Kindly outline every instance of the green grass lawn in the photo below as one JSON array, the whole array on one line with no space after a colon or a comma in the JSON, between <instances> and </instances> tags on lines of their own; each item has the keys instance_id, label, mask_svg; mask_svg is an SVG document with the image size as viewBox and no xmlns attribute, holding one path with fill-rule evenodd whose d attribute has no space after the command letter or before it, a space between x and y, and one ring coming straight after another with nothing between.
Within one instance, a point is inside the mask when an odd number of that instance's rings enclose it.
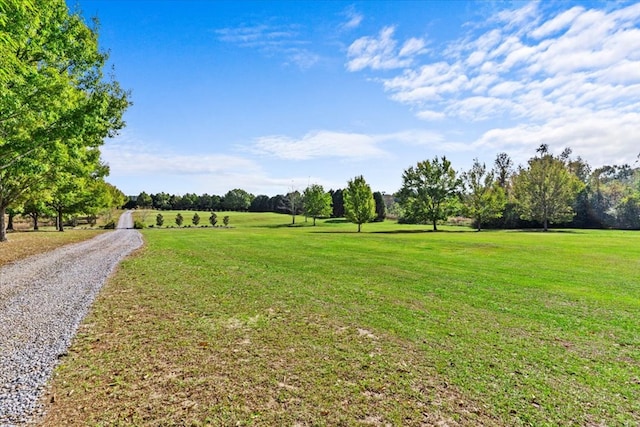
<instances>
[{"instance_id":1,"label":"green grass lawn","mask_svg":"<svg viewBox=\"0 0 640 427\"><path fill-rule=\"evenodd\" d=\"M640 232L566 230L546 233L509 231L475 233L465 228L445 227L441 233L424 232L429 226L405 226L392 223L366 224L359 235L355 225L338 221L319 221L317 228L297 217L298 227L288 227L288 215L228 213L234 228L144 229L146 247L126 262L103 291L57 373L52 393L56 396L44 425L55 425L75 419L79 424L100 425L388 425L460 424L465 425L638 425L640 414Z\"/></svg>"}]
</instances>

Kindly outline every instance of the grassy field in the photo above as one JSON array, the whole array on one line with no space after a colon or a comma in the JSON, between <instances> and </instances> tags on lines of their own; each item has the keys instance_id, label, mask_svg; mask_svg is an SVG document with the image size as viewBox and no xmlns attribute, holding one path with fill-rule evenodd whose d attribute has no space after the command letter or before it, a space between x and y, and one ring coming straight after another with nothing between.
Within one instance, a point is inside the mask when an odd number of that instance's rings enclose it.
<instances>
[{"instance_id":1,"label":"grassy field","mask_svg":"<svg viewBox=\"0 0 640 427\"><path fill-rule=\"evenodd\" d=\"M315 228L298 216L299 227L287 227L290 216L229 213L233 228L144 229L146 247L125 262L100 295L54 378L46 425L409 425L639 425L640 419L640 232L566 230L555 232L471 232L464 228L444 227L442 233L422 232L430 227L404 226L391 223L366 224L358 235L355 225L337 221L321 221ZM194 214L182 212L187 221Z\"/></svg>"}]
</instances>

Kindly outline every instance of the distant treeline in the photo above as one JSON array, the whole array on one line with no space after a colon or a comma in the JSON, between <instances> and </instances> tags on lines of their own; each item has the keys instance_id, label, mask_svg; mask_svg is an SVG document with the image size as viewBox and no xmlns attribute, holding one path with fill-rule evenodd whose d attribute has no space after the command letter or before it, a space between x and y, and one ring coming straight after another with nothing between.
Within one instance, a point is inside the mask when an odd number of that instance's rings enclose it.
<instances>
[{"instance_id":1,"label":"distant treeline","mask_svg":"<svg viewBox=\"0 0 640 427\"><path fill-rule=\"evenodd\" d=\"M497 155L492 168L488 168L476 160L471 170L456 172L445 157L423 161L403 173L403 187L393 195L374 192L375 212L374 221L390 217L404 223L434 223L453 217L469 217L477 228L546 228L551 224L557 227L640 229L640 168L627 165L608 165L594 169L580 157L572 158L570 148L557 156L551 154L543 143L525 166L516 166L505 152ZM145 192L130 197L124 208L151 208L159 210L238 211L271 212L296 215L309 213L309 207L316 198L308 194L309 188L302 194L297 191L272 196L251 194L241 189L233 189L222 196L203 194L172 195L165 193L149 194ZM332 217L345 217L344 189L329 190L331 206L326 212Z\"/></svg>"},{"instance_id":2,"label":"distant treeline","mask_svg":"<svg viewBox=\"0 0 640 427\"><path fill-rule=\"evenodd\" d=\"M301 193L297 191L290 192L286 194L279 194L275 196L259 195L255 196L241 189L235 189L229 191L223 196L205 194L199 195L192 193L181 195L173 195L166 193L149 194L143 191L138 196L129 196L129 200L123 207L127 209L144 208L160 210L224 211L272 212L276 213L304 215L304 206ZM332 210L331 217L340 218L345 216L343 196L343 189L329 191L332 202ZM380 203L384 203L382 193L376 192L373 197Z\"/></svg>"}]
</instances>

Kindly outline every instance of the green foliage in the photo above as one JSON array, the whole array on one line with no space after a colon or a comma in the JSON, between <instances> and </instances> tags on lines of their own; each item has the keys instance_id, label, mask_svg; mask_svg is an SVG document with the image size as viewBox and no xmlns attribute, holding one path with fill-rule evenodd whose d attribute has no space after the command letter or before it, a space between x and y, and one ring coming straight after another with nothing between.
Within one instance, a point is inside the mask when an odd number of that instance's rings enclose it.
<instances>
[{"instance_id":1,"label":"green foliage","mask_svg":"<svg viewBox=\"0 0 640 427\"><path fill-rule=\"evenodd\" d=\"M564 160L556 157L549 153L545 144L538 149L539 156L532 157L528 162L528 167L520 169L514 180L514 192L521 218L528 220L533 220L541 223L546 231L549 224L565 222L571 220L575 214L572 206L577 195L584 186L577 176L569 171Z\"/></svg>"},{"instance_id":2,"label":"green foliage","mask_svg":"<svg viewBox=\"0 0 640 427\"><path fill-rule=\"evenodd\" d=\"M215 226L217 223L217 214L214 212L212 212L209 218L209 223L213 226Z\"/></svg>"},{"instance_id":3,"label":"green foliage","mask_svg":"<svg viewBox=\"0 0 640 427\"><path fill-rule=\"evenodd\" d=\"M110 220L106 223L105 224L103 228L106 229L115 229L116 227L116 223L114 219Z\"/></svg>"},{"instance_id":4,"label":"green foliage","mask_svg":"<svg viewBox=\"0 0 640 427\"><path fill-rule=\"evenodd\" d=\"M143 229L145 226L144 222L143 222L139 220L135 220L134 223L133 228L136 229Z\"/></svg>"},{"instance_id":5,"label":"green foliage","mask_svg":"<svg viewBox=\"0 0 640 427\"><path fill-rule=\"evenodd\" d=\"M374 192L373 194L375 205L376 216L375 221L379 222L384 220L386 217L386 207L384 199L382 193L378 192Z\"/></svg>"},{"instance_id":6,"label":"green foliage","mask_svg":"<svg viewBox=\"0 0 640 427\"><path fill-rule=\"evenodd\" d=\"M640 194L634 194L624 198L616 208L616 212L618 224L618 227L625 229L640 229Z\"/></svg>"},{"instance_id":7,"label":"green foliage","mask_svg":"<svg viewBox=\"0 0 640 427\"><path fill-rule=\"evenodd\" d=\"M360 175L349 181L347 187L343 192L345 215L349 221L358 225L358 232L361 232L361 224L372 221L376 216L375 203L370 186L366 182L362 175Z\"/></svg>"},{"instance_id":8,"label":"green foliage","mask_svg":"<svg viewBox=\"0 0 640 427\"><path fill-rule=\"evenodd\" d=\"M478 159L474 159L473 167L467 172L462 175L468 191L464 195L464 212L474 220L478 231L480 231L483 223L487 220L501 217L506 203L506 198L505 193L498 180L494 179L494 171L487 172L485 165L479 163Z\"/></svg>"},{"instance_id":9,"label":"green foliage","mask_svg":"<svg viewBox=\"0 0 640 427\"><path fill-rule=\"evenodd\" d=\"M313 218L313 225L316 226L316 218L330 216L332 212L331 204L332 200L331 195L325 192L322 186L317 184L313 184L304 191L302 198L303 198L303 204L305 215Z\"/></svg>"},{"instance_id":10,"label":"green foliage","mask_svg":"<svg viewBox=\"0 0 640 427\"><path fill-rule=\"evenodd\" d=\"M228 210L237 211L247 211L254 197L253 195L241 189L235 189L227 192L224 196L222 204L223 208Z\"/></svg>"},{"instance_id":11,"label":"green foliage","mask_svg":"<svg viewBox=\"0 0 640 427\"><path fill-rule=\"evenodd\" d=\"M198 226L198 225L200 221L200 217L197 212L193 214L192 221L193 225Z\"/></svg>"},{"instance_id":12,"label":"green foliage","mask_svg":"<svg viewBox=\"0 0 640 427\"><path fill-rule=\"evenodd\" d=\"M182 226L184 219L181 213L179 213L176 215L175 222L178 227Z\"/></svg>"},{"instance_id":13,"label":"green foliage","mask_svg":"<svg viewBox=\"0 0 640 427\"><path fill-rule=\"evenodd\" d=\"M453 213L456 208L462 184L462 180L456 176L455 170L451 167L451 163L444 156L439 159L435 157L432 161L426 160L417 163L416 167L411 167L403 172L403 184L399 194L399 200L408 221L421 224L433 223L433 231L437 230L437 221L446 219Z\"/></svg>"},{"instance_id":14,"label":"green foliage","mask_svg":"<svg viewBox=\"0 0 640 427\"><path fill-rule=\"evenodd\" d=\"M330 191L332 199L332 216L335 218L341 218L345 216L343 193L342 188L334 191Z\"/></svg>"},{"instance_id":15,"label":"green foliage","mask_svg":"<svg viewBox=\"0 0 640 427\"><path fill-rule=\"evenodd\" d=\"M137 196L136 201L136 206L143 209L148 209L152 208L153 204L153 203L152 199L150 195L143 191Z\"/></svg>"},{"instance_id":16,"label":"green foliage","mask_svg":"<svg viewBox=\"0 0 640 427\"><path fill-rule=\"evenodd\" d=\"M84 151L98 150L105 137L114 136L124 125L122 114L129 105L128 96L115 81L106 82L102 72L107 55L99 51L95 28L89 28L78 13L70 14L66 4L63 0L40 2L10 0L2 2L0 48L0 240L6 240L3 223L5 210L11 204L17 204L25 194L43 186L58 185L60 169L67 167L59 161L72 158L68 153L78 154L80 158L86 158ZM65 204L78 206L75 202L65 200Z\"/></svg>"},{"instance_id":17,"label":"green foliage","mask_svg":"<svg viewBox=\"0 0 640 427\"><path fill-rule=\"evenodd\" d=\"M228 216L224 216L223 219L223 224L225 227L229 225L230 217Z\"/></svg>"},{"instance_id":18,"label":"green foliage","mask_svg":"<svg viewBox=\"0 0 640 427\"><path fill-rule=\"evenodd\" d=\"M163 226L164 222L163 214L159 213L156 216L156 225L159 227Z\"/></svg>"}]
</instances>

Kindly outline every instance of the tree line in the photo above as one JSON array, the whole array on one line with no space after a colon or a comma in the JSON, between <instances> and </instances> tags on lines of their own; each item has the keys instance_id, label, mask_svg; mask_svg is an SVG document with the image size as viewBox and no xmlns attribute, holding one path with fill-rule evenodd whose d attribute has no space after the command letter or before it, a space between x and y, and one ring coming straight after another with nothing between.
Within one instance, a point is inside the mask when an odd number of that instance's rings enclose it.
<instances>
[{"instance_id":1,"label":"tree line","mask_svg":"<svg viewBox=\"0 0 640 427\"><path fill-rule=\"evenodd\" d=\"M372 192L362 175L349 181L345 189L324 191L323 187L317 184L310 185L304 192L294 191L274 196L260 195L256 196L241 189L230 190L222 196L203 194L170 195L166 193L150 194L143 192L129 200L125 207L180 210L273 212L292 215L293 224L297 215L304 215L313 219L327 217L346 218L360 226L366 222L384 220L389 211L402 223L429 224L436 230L439 223L453 216L463 216L472 219L475 228L522 228L539 227L547 230L551 224L562 227L640 229L640 168L632 168L629 164L598 167L594 169L580 157L573 158L571 149L566 149L559 155L553 155L546 144L542 144L526 164L516 167L507 153L499 153L491 168L475 159L470 170L457 172L445 156L419 162L403 171L401 190L392 195Z\"/></svg>"},{"instance_id":2,"label":"tree line","mask_svg":"<svg viewBox=\"0 0 640 427\"><path fill-rule=\"evenodd\" d=\"M124 194L104 181L110 169L100 160L100 148L105 138L114 136L125 125L121 117L129 104L129 96L111 76L105 76L103 70L108 55L98 49L97 21L89 28L78 13L70 13L64 0L50 0L43 2L32 0L0 0L0 241L6 241L6 213L10 221L19 212L34 219L35 229L40 215L55 216L57 229L63 231L63 217L76 213L95 216L101 209L122 204Z\"/></svg>"}]
</instances>

